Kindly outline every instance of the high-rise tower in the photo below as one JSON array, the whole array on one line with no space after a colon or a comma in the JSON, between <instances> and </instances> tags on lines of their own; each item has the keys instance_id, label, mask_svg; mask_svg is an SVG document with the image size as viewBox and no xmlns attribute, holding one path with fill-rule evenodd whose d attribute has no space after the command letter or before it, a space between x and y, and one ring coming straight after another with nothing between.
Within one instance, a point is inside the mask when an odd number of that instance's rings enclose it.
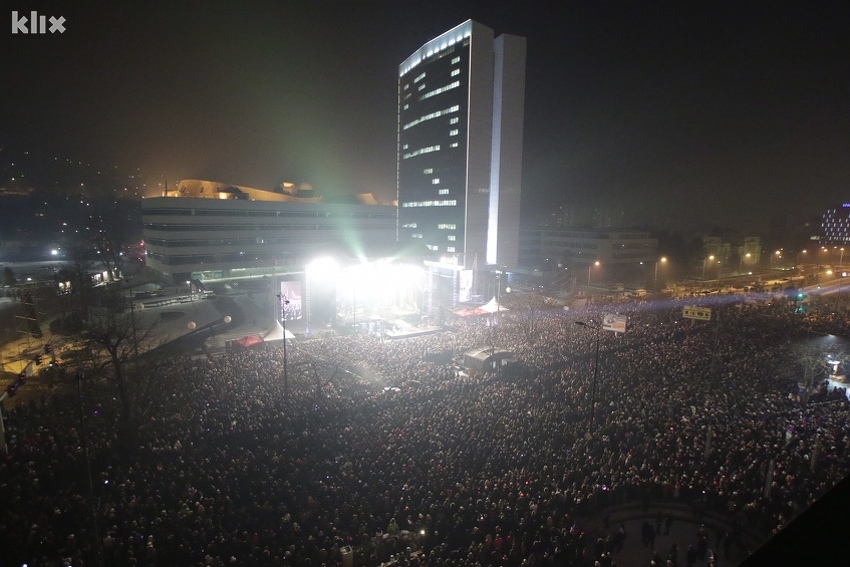
<instances>
[{"instance_id":1,"label":"high-rise tower","mask_svg":"<svg viewBox=\"0 0 850 567\"><path fill-rule=\"evenodd\" d=\"M425 244L441 264L470 268L476 263L512 267L517 264L521 183L525 66L525 38L505 34L494 39L494 31L470 19L425 44L400 65L398 88L398 160L397 173L400 241L415 241Z\"/></svg>"}]
</instances>

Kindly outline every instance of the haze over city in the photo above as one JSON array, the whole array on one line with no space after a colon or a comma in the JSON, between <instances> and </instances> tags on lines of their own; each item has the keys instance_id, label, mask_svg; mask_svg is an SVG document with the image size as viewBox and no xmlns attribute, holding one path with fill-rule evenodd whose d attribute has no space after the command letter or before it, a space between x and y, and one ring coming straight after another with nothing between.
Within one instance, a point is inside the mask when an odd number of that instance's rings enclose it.
<instances>
[{"instance_id":1,"label":"haze over city","mask_svg":"<svg viewBox=\"0 0 850 567\"><path fill-rule=\"evenodd\" d=\"M97 167L143 171L149 180L196 178L269 188L283 181L307 182L327 193L372 192L385 202L396 197L397 66L418 46L468 18L528 40L522 214L531 219L555 205L624 208L626 222L658 227L700 223L757 232L776 215L811 216L842 200L847 186L850 120L845 51L848 7L838 2L776 4L764 2L631 3L611 2L522 3L446 2L167 2L123 3L14 1L9 9L65 17L65 33L6 35L4 63L9 81L0 98L1 144L4 152L77 159Z\"/></svg>"}]
</instances>

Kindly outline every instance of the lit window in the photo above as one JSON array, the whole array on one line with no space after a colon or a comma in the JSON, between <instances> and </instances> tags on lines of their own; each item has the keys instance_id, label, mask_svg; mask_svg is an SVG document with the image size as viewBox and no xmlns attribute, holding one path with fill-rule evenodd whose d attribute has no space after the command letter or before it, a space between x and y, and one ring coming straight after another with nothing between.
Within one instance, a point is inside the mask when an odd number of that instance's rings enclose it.
<instances>
[{"instance_id":1,"label":"lit window","mask_svg":"<svg viewBox=\"0 0 850 567\"><path fill-rule=\"evenodd\" d=\"M454 130L450 130L449 134L450 136L454 136L458 135L459 131L458 129L452 129Z\"/></svg>"},{"instance_id":2,"label":"lit window","mask_svg":"<svg viewBox=\"0 0 850 567\"><path fill-rule=\"evenodd\" d=\"M425 88L425 84L424 83L419 85L418 90L419 91L423 90Z\"/></svg>"},{"instance_id":3,"label":"lit window","mask_svg":"<svg viewBox=\"0 0 850 567\"><path fill-rule=\"evenodd\" d=\"M405 110L409 109L409 104L405 104L403 107L404 111Z\"/></svg>"},{"instance_id":4,"label":"lit window","mask_svg":"<svg viewBox=\"0 0 850 567\"><path fill-rule=\"evenodd\" d=\"M451 253L455 252L455 247L450 246L448 247L447 247L446 251ZM436 247L435 248L436 250Z\"/></svg>"},{"instance_id":5,"label":"lit window","mask_svg":"<svg viewBox=\"0 0 850 567\"><path fill-rule=\"evenodd\" d=\"M403 225L402 224L402 228L417 228L417 223L407 223Z\"/></svg>"},{"instance_id":6,"label":"lit window","mask_svg":"<svg viewBox=\"0 0 850 567\"><path fill-rule=\"evenodd\" d=\"M449 189L447 189L443 188L445 189L440 189L438 193L440 195L448 195L449 193Z\"/></svg>"},{"instance_id":7,"label":"lit window","mask_svg":"<svg viewBox=\"0 0 850 567\"><path fill-rule=\"evenodd\" d=\"M440 179L438 178L433 178L431 181L431 183L435 185L440 183Z\"/></svg>"},{"instance_id":8,"label":"lit window","mask_svg":"<svg viewBox=\"0 0 850 567\"><path fill-rule=\"evenodd\" d=\"M450 148L457 148L458 146L458 142L454 142L450 144Z\"/></svg>"},{"instance_id":9,"label":"lit window","mask_svg":"<svg viewBox=\"0 0 850 567\"><path fill-rule=\"evenodd\" d=\"M430 113L426 115L420 117L410 122L403 125L403 130L406 130L412 127L417 125L422 122L436 118L449 113L456 112L459 110L459 105L454 105L454 106L441 110Z\"/></svg>"},{"instance_id":10,"label":"lit window","mask_svg":"<svg viewBox=\"0 0 850 567\"><path fill-rule=\"evenodd\" d=\"M433 90L423 94L419 98L420 101L433 97L460 86L460 81L455 81L447 85Z\"/></svg>"},{"instance_id":11,"label":"lit window","mask_svg":"<svg viewBox=\"0 0 850 567\"><path fill-rule=\"evenodd\" d=\"M423 148L410 152L403 154L403 159L406 159L420 155L434 152L439 150L442 148L438 145L434 145L436 146L431 146Z\"/></svg>"},{"instance_id":12,"label":"lit window","mask_svg":"<svg viewBox=\"0 0 850 567\"><path fill-rule=\"evenodd\" d=\"M435 251L439 251L439 247L435 245L426 245L430 250Z\"/></svg>"},{"instance_id":13,"label":"lit window","mask_svg":"<svg viewBox=\"0 0 850 567\"><path fill-rule=\"evenodd\" d=\"M438 225L437 229L442 230L456 230L456 224L452 223L442 223Z\"/></svg>"},{"instance_id":14,"label":"lit window","mask_svg":"<svg viewBox=\"0 0 850 567\"><path fill-rule=\"evenodd\" d=\"M457 56L452 59L451 64L454 64L459 63L461 58L458 56Z\"/></svg>"},{"instance_id":15,"label":"lit window","mask_svg":"<svg viewBox=\"0 0 850 567\"><path fill-rule=\"evenodd\" d=\"M427 168L423 170L423 174L432 174L433 172L433 168Z\"/></svg>"},{"instance_id":16,"label":"lit window","mask_svg":"<svg viewBox=\"0 0 850 567\"><path fill-rule=\"evenodd\" d=\"M451 76L455 76L459 74L460 73L460 69L455 69L451 72Z\"/></svg>"},{"instance_id":17,"label":"lit window","mask_svg":"<svg viewBox=\"0 0 850 567\"><path fill-rule=\"evenodd\" d=\"M434 207L437 206L457 206L457 200L438 200L436 201L431 201L409 202L402 203L402 208Z\"/></svg>"},{"instance_id":18,"label":"lit window","mask_svg":"<svg viewBox=\"0 0 850 567\"><path fill-rule=\"evenodd\" d=\"M414 79L414 84L417 83L424 78L425 78L426 74L424 71L423 73L422 73Z\"/></svg>"},{"instance_id":19,"label":"lit window","mask_svg":"<svg viewBox=\"0 0 850 567\"><path fill-rule=\"evenodd\" d=\"M450 124L455 124L459 122L459 118L458 117L454 117L450 119Z\"/></svg>"},{"instance_id":20,"label":"lit window","mask_svg":"<svg viewBox=\"0 0 850 567\"><path fill-rule=\"evenodd\" d=\"M448 235L447 240L450 241L456 241L456 236L454 235Z\"/></svg>"}]
</instances>

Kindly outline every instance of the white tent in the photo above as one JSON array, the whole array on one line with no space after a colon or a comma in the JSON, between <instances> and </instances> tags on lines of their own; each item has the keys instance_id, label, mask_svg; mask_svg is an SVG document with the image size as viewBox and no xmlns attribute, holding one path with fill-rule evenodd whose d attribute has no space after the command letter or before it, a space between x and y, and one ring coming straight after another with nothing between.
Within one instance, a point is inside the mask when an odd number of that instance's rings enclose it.
<instances>
[{"instance_id":1,"label":"white tent","mask_svg":"<svg viewBox=\"0 0 850 567\"><path fill-rule=\"evenodd\" d=\"M275 322L275 326L267 332L268 333L262 337L266 341L282 340L284 336L284 330L280 322L276 320ZM287 339L292 339L296 337L292 334L289 330L286 330L285 333Z\"/></svg>"},{"instance_id":2,"label":"white tent","mask_svg":"<svg viewBox=\"0 0 850 567\"><path fill-rule=\"evenodd\" d=\"M499 303L494 296L488 303L480 307L480 309L489 313L492 313L508 311L508 309Z\"/></svg>"}]
</instances>

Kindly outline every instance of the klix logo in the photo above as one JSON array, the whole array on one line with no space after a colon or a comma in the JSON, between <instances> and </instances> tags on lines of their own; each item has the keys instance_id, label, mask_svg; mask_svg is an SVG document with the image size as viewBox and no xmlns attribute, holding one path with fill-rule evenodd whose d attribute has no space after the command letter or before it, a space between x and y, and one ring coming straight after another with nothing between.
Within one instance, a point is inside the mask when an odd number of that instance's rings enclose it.
<instances>
[{"instance_id":1,"label":"klix logo","mask_svg":"<svg viewBox=\"0 0 850 567\"><path fill-rule=\"evenodd\" d=\"M65 18L61 16L59 17L39 15L36 11L30 11L29 16L23 15L19 15L18 11L12 11L12 34L36 34L57 33L64 33L65 29Z\"/></svg>"}]
</instances>

